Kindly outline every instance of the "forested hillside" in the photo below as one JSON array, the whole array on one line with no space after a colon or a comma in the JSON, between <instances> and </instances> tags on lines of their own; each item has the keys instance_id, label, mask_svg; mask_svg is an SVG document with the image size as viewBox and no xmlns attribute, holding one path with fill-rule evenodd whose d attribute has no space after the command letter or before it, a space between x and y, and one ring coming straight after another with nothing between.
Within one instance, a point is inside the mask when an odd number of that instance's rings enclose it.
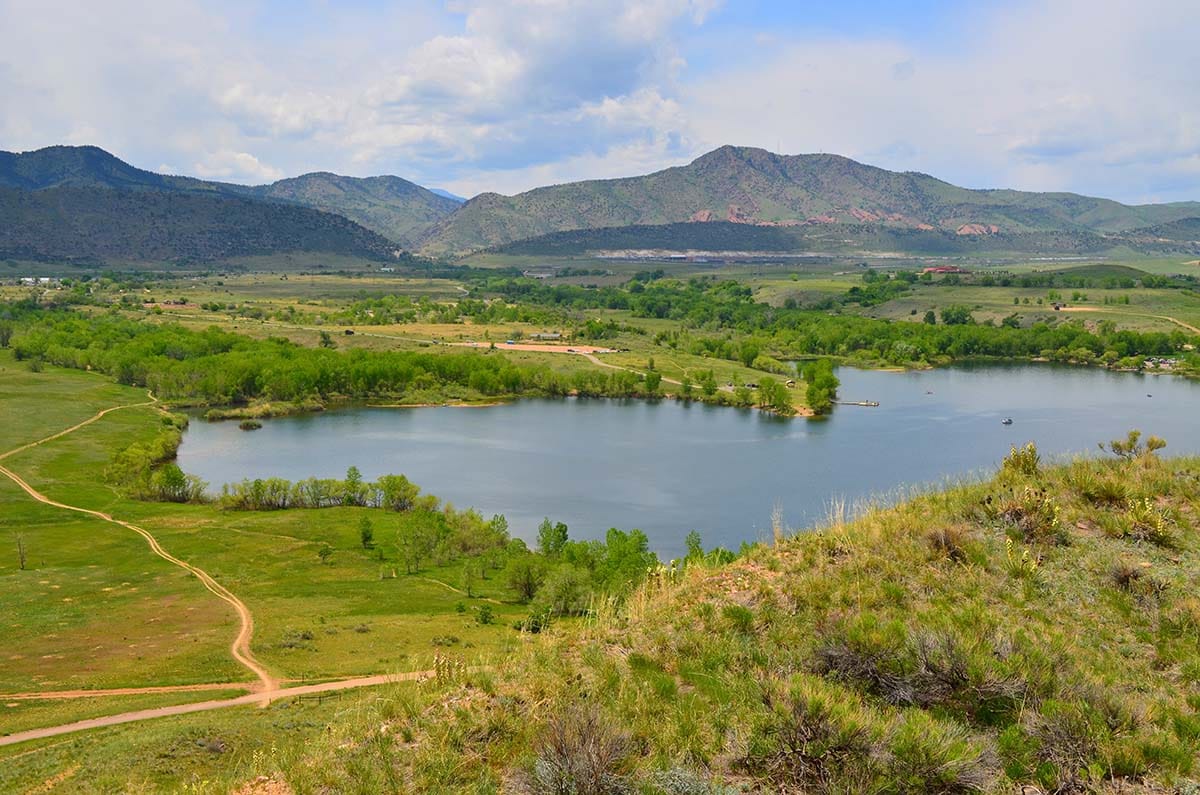
<instances>
[{"instance_id":1,"label":"forested hillside","mask_svg":"<svg viewBox=\"0 0 1200 795\"><path fill-rule=\"evenodd\" d=\"M232 257L302 251L323 253L390 261L397 245L341 216L304 207L223 196L151 190L117 190L101 187L60 187L34 191L0 187L0 258L72 262L177 263L209 262Z\"/></svg>"}]
</instances>

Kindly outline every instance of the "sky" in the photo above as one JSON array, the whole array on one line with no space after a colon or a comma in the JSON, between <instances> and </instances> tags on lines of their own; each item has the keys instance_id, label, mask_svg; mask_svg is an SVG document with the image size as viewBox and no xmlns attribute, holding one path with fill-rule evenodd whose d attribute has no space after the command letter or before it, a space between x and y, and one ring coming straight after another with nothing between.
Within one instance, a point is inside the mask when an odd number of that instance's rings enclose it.
<instances>
[{"instance_id":1,"label":"sky","mask_svg":"<svg viewBox=\"0 0 1200 795\"><path fill-rule=\"evenodd\" d=\"M681 164L723 144L756 146L787 154L828 151L894 170L922 171L964 186L1073 191L1131 203L1200 199L1200 4L1197 0L909 0L902 2L772 0L142 0L0 0L0 150L23 151L54 144L95 144L144 169L254 184L321 169L356 176L393 174L469 197L486 190L514 193L544 184L638 174Z\"/></svg>"}]
</instances>

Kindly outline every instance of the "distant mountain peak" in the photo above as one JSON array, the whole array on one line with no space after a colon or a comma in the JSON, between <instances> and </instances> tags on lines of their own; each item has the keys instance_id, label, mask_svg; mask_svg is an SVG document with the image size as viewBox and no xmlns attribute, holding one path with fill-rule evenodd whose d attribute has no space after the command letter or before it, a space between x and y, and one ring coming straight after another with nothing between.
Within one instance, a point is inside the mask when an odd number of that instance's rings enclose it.
<instances>
[{"instance_id":1,"label":"distant mountain peak","mask_svg":"<svg viewBox=\"0 0 1200 795\"><path fill-rule=\"evenodd\" d=\"M43 190L56 187L105 188L121 190L148 190L224 196L289 203L338 214L404 246L409 246L431 226L456 210L461 203L439 195L400 177L387 175L364 178L347 177L326 171L317 171L281 180L268 185L248 186L160 174L138 168L95 146L56 145L29 152L0 152L0 185L25 190Z\"/></svg>"},{"instance_id":2,"label":"distant mountain peak","mask_svg":"<svg viewBox=\"0 0 1200 795\"><path fill-rule=\"evenodd\" d=\"M758 226L850 225L963 235L1035 232L1102 233L1144 227L1196 214L1196 205L1131 207L1108 200L1075 195L969 190L918 172L894 172L831 153L780 155L758 147L722 145L686 164L638 177L586 181L543 187L509 197L491 193L478 195L432 229L421 244L428 253L464 253L561 232L692 223L724 222Z\"/></svg>"},{"instance_id":3,"label":"distant mountain peak","mask_svg":"<svg viewBox=\"0 0 1200 795\"><path fill-rule=\"evenodd\" d=\"M441 188L430 188L429 190L435 194L451 200L461 204L465 203L468 199Z\"/></svg>"}]
</instances>

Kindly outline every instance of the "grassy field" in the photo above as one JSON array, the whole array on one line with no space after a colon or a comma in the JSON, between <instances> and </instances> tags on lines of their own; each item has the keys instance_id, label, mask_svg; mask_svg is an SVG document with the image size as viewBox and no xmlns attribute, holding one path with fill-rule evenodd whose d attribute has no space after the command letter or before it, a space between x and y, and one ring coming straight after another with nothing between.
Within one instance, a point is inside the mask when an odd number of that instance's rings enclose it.
<instances>
[{"instance_id":1,"label":"grassy field","mask_svg":"<svg viewBox=\"0 0 1200 795\"><path fill-rule=\"evenodd\" d=\"M331 740L334 726L339 736L352 725L356 735L370 731L365 721L375 719L374 730L405 715L421 685L403 685L322 698L293 699L277 702L265 709L241 707L98 730L25 745L0 748L0 792L76 792L81 793L162 792L228 793L240 786L259 786L262 793L270 791L260 776L283 782L282 770L287 770L298 791L315 792L330 781L327 772L304 761L310 750ZM383 791L387 786L386 764L390 749L369 743L357 752L360 787L324 791ZM145 698L123 702L131 705Z\"/></svg>"},{"instance_id":2,"label":"grassy field","mask_svg":"<svg viewBox=\"0 0 1200 795\"><path fill-rule=\"evenodd\" d=\"M161 422L156 409L138 408L114 413L67 436L8 458L4 463L52 499L112 514L146 528L172 553L204 569L241 597L255 614L254 653L283 679L307 680L428 668L436 653L474 659L505 654L520 641L508 625L529 610L515 603L496 573L476 586L477 596L493 598L494 625L477 623L474 609L484 602L461 594L462 568L426 566L418 575L405 575L394 546L396 526L414 517L371 511L378 546L364 550L357 532L364 509L235 513L208 506L141 503L119 497L101 475L113 451L156 432ZM0 482L0 601L7 605L3 620L8 648L0 675L0 693L245 681L251 677L229 657L228 646L236 630L235 615L187 573L150 554L144 540L123 527L36 503L6 479ZM5 398L0 404L0 421L7 449L74 424L105 406L145 399L138 391L115 387L96 376L54 369L32 374L3 357ZM27 552L27 568L20 571L16 544L19 536ZM316 554L324 543L336 551L326 564ZM0 711L0 731L14 730Z\"/></svg>"}]
</instances>

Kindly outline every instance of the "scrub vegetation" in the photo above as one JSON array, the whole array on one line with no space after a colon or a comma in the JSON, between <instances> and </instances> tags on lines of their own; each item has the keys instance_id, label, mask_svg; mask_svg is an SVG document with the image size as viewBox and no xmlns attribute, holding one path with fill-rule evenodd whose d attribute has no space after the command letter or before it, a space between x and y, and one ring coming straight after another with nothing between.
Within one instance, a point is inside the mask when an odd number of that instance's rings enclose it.
<instances>
[{"instance_id":1,"label":"scrub vegetation","mask_svg":"<svg viewBox=\"0 0 1200 795\"><path fill-rule=\"evenodd\" d=\"M437 791L562 793L891 792L1193 792L1200 784L1199 460L1162 458L1167 441L1138 433L1105 442L1094 458L1048 466L1033 443L1014 449L995 476L796 532L777 522L774 544L710 550L691 535L684 560L660 562L638 529L611 529L603 540L574 540L565 524L547 517L529 543L515 538L504 518L444 503L404 477L243 481L215 495L173 463L188 406L247 421L355 401L404 405L564 395L692 399L787 413L836 411L836 363L930 367L968 358L1035 359L1183 374L1197 372L1194 284L1170 275L1110 267L982 279L919 275L914 268L755 274L752 269L591 264L541 279L502 269L447 267L383 278L212 275L181 279L110 274L48 288L4 287L0 316L0 464L51 500L135 522L173 554L210 574L254 613L253 656L289 683L422 671L421 681L144 722L0 748L0 790L264 792ZM144 540L122 526L39 502L10 478L0 479L0 592L7 649L0 673L0 734L137 708L195 701L209 690L65 698L71 689L216 686L211 697L246 691L248 674L229 654L236 618L191 575L150 554ZM586 343L612 352L564 355ZM1054 300L1095 312L1055 311Z\"/></svg>"}]
</instances>

